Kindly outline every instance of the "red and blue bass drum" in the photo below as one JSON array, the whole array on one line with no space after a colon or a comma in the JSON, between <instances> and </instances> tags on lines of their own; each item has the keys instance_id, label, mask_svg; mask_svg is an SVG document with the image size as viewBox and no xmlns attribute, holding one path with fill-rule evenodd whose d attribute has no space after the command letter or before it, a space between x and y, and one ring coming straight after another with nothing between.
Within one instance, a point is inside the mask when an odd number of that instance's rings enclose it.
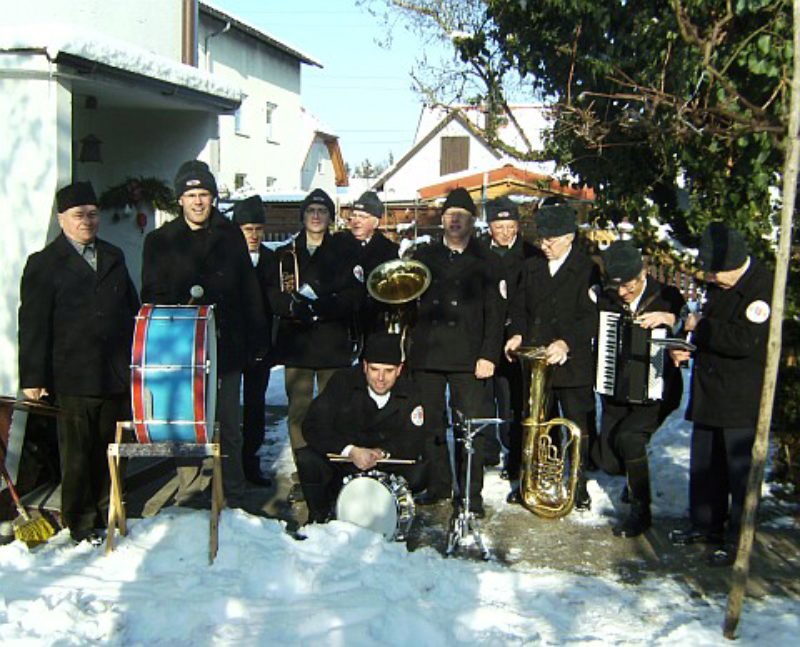
<instances>
[{"instance_id":1,"label":"red and blue bass drum","mask_svg":"<svg viewBox=\"0 0 800 647\"><path fill-rule=\"evenodd\" d=\"M132 401L135 432L139 443L166 442L211 443L215 413L216 389L216 334L213 307L208 305L186 306L164 306L144 304L136 317L132 355Z\"/></svg>"}]
</instances>

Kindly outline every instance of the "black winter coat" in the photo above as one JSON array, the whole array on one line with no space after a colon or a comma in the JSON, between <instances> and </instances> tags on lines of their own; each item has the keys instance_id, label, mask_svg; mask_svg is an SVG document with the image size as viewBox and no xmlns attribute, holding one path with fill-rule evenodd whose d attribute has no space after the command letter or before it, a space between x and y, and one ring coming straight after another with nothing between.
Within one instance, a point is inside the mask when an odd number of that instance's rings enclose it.
<instances>
[{"instance_id":1,"label":"black winter coat","mask_svg":"<svg viewBox=\"0 0 800 647\"><path fill-rule=\"evenodd\" d=\"M275 363L293 367L322 369L349 366L353 361L355 338L352 329L354 318L363 300L363 286L354 273L355 260L351 250L340 237L326 233L322 243L312 256L307 251L305 231L301 231L293 242L286 243L275 250L274 268L269 274L269 300L273 313L280 317L273 356ZM291 311L292 296L281 291L281 278L278 268L279 260L294 246L298 255L300 283L309 285L318 297L312 304L317 320L305 322L294 318Z\"/></svg>"},{"instance_id":2,"label":"black winter coat","mask_svg":"<svg viewBox=\"0 0 800 647\"><path fill-rule=\"evenodd\" d=\"M687 418L701 424L722 427L750 427L756 425L763 382L773 280L773 275L752 257L750 266L734 287L725 290L710 284L700 321L691 340L697 347L694 360L691 401L687 411Z\"/></svg>"},{"instance_id":3,"label":"black winter coat","mask_svg":"<svg viewBox=\"0 0 800 647\"><path fill-rule=\"evenodd\" d=\"M271 274L275 269L275 255L273 251L261 244L258 251L259 257L258 261L254 268L261 293L266 325L264 340L264 348L268 350L272 347L272 313L269 301L269 287Z\"/></svg>"},{"instance_id":4,"label":"black winter coat","mask_svg":"<svg viewBox=\"0 0 800 647\"><path fill-rule=\"evenodd\" d=\"M432 282L427 291L420 297L416 323L412 330L409 362L412 369L473 373L478 358L497 363L501 350L507 301L502 293L503 270L499 258L484 245L472 237L462 254L453 252L440 242L419 248L414 255L415 259L425 264L431 270Z\"/></svg>"},{"instance_id":5,"label":"black winter coat","mask_svg":"<svg viewBox=\"0 0 800 647\"><path fill-rule=\"evenodd\" d=\"M191 230L182 216L149 233L144 242L142 274L142 298L144 302L162 305L176 305L189 303L191 286L198 285L204 289L204 295L194 302L198 304L214 304L218 341L217 351L218 373L242 370L248 360L265 352L268 345L264 305L245 239L238 227L213 208L207 229Z\"/></svg>"},{"instance_id":6,"label":"black winter coat","mask_svg":"<svg viewBox=\"0 0 800 647\"><path fill-rule=\"evenodd\" d=\"M574 245L556 275L551 277L547 260L544 255L532 257L525 261L521 288L511 306L510 336L522 334L524 346L545 346L559 339L564 340L569 348L569 357L566 363L554 369L552 387L576 387L593 385L595 380L595 365L593 343L597 331L598 319L595 291L600 282L599 268Z\"/></svg>"},{"instance_id":7,"label":"black winter coat","mask_svg":"<svg viewBox=\"0 0 800 647\"><path fill-rule=\"evenodd\" d=\"M28 258L21 281L21 301L19 309L19 376L21 388L45 387L53 394L75 396L102 396L125 393L129 384L132 336L135 315L139 307L139 301L125 265L124 255L120 249L100 239L96 239L97 271L93 270L62 233L41 251L33 254Z\"/></svg>"},{"instance_id":8,"label":"black winter coat","mask_svg":"<svg viewBox=\"0 0 800 647\"><path fill-rule=\"evenodd\" d=\"M342 369L336 372L320 396L313 401L303 422L303 436L311 447L321 453L339 453L348 445L371 448L379 448L390 453L394 458L411 459L420 459L425 445L424 413L419 396L411 380L402 374L395 384L387 403L381 410L369 396L366 378L360 365Z\"/></svg>"}]
</instances>

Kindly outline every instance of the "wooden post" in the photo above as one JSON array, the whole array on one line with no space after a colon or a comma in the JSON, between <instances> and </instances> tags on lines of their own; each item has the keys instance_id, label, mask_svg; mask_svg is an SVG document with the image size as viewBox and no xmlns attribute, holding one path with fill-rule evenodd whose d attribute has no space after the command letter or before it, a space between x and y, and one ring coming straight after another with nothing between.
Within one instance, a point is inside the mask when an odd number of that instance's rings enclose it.
<instances>
[{"instance_id":1,"label":"wooden post","mask_svg":"<svg viewBox=\"0 0 800 647\"><path fill-rule=\"evenodd\" d=\"M209 564L213 564L215 558L218 551L218 539L219 517L221 510L224 506L224 495L221 462L221 454L219 442L219 424L216 422L215 427L212 462L213 467L212 476L212 490L210 524L209 553Z\"/></svg>"},{"instance_id":2,"label":"wooden post","mask_svg":"<svg viewBox=\"0 0 800 647\"><path fill-rule=\"evenodd\" d=\"M722 634L728 639L734 639L740 618L749 570L750 558L754 537L758 498L763 477L780 356L786 282L790 258L793 216L795 206L800 148L798 137L800 126L800 0L793 0L793 42L794 46L789 125L785 141L785 154L781 222L773 291L765 374L753 451L753 459L748 481L736 560L733 567L733 574Z\"/></svg>"}]
</instances>

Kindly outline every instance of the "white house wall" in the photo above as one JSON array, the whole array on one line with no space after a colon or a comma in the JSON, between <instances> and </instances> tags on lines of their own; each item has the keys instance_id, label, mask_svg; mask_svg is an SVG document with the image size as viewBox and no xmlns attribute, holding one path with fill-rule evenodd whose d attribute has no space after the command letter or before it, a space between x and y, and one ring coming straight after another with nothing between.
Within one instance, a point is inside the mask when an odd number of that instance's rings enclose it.
<instances>
[{"instance_id":1,"label":"white house wall","mask_svg":"<svg viewBox=\"0 0 800 647\"><path fill-rule=\"evenodd\" d=\"M50 77L51 67L44 56L8 55L0 55L0 139L7 154L0 156L0 218L3 234L3 261L0 265L0 283L3 302L0 308L0 394L15 394L18 387L17 356L17 314L19 303L19 283L27 256L43 247L59 231L55 220L54 197L56 189L70 180L71 154L71 96L68 82Z\"/></svg>"},{"instance_id":2,"label":"white house wall","mask_svg":"<svg viewBox=\"0 0 800 647\"><path fill-rule=\"evenodd\" d=\"M267 178L275 178L273 189L281 191L297 191L301 182L300 172L306 152L301 126L301 62L234 29L208 40L208 52L205 51L206 37L222 27L218 21L201 16L198 42L201 49L199 65L207 65L213 74L242 87L244 94L241 110L239 133L236 129L236 116L226 115L220 117L220 137L218 157L211 155L220 185L234 191L236 174L245 174L247 183L257 190L266 188ZM271 137L267 135L267 104L275 105Z\"/></svg>"},{"instance_id":3,"label":"white house wall","mask_svg":"<svg viewBox=\"0 0 800 647\"><path fill-rule=\"evenodd\" d=\"M441 137L466 136L470 139L468 169L458 171L459 176L471 171L476 172L489 169L498 165L498 161L494 154L477 138L456 121L452 121L440 132L426 144L394 174L384 183L384 192L386 201L415 199L420 187L444 181L449 177L440 175Z\"/></svg>"},{"instance_id":4,"label":"white house wall","mask_svg":"<svg viewBox=\"0 0 800 647\"><path fill-rule=\"evenodd\" d=\"M133 3L120 0L32 0L27 2L13 2L13 9L3 9L2 26L41 24L75 25L91 31L102 27L102 34L129 42L175 61L181 61L182 31L182 0L137 0Z\"/></svg>"},{"instance_id":5,"label":"white house wall","mask_svg":"<svg viewBox=\"0 0 800 647\"><path fill-rule=\"evenodd\" d=\"M322 138L316 137L313 142L302 168L302 182L300 188L304 191L309 191L320 187L332 196L336 194L335 172L327 146Z\"/></svg>"}]
</instances>

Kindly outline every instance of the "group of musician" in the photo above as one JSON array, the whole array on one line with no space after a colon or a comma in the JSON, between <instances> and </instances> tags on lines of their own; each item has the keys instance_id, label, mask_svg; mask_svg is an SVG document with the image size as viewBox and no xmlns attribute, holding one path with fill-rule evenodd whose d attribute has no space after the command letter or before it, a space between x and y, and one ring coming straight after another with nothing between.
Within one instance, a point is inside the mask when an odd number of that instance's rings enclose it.
<instances>
[{"instance_id":1,"label":"group of musician","mask_svg":"<svg viewBox=\"0 0 800 647\"><path fill-rule=\"evenodd\" d=\"M226 500L235 507L253 486L270 485L257 454L264 438L265 395L272 366L283 365L288 403L288 434L296 468L291 499L306 502L309 522L327 521L345 476L377 468L404 476L419 506L451 501L456 512L469 481L471 514L485 516L482 496L484 465L497 463L496 435L475 437L469 479L458 441L463 426L450 424L456 412L467 418L503 417L499 435L505 449L502 475L511 481L508 503L520 503L525 382L515 356L521 348L541 347L552 370L551 413L571 420L580 430L580 466L574 504L579 511L591 508L586 473L598 468L626 476L627 515L612 528L617 537L638 537L651 526L651 482L647 454L648 441L682 398L681 364L694 357L688 417L693 423L690 476L690 527L670 533L675 543L710 543L712 563L729 563L740 523L764 365L772 277L750 253L741 234L719 222L707 227L698 252L708 288L702 310L688 315L681 292L650 277L640 251L629 241L614 242L596 263L578 236L576 211L565 200L548 198L535 211L536 245L522 239L518 204L503 196L484 204L491 240L481 240L475 230L478 207L465 189L452 189L441 208L442 238L414 248L411 256L430 270L430 286L417 298L401 332L386 332L391 307L369 295L366 282L375 268L398 257L398 246L378 229L385 209L376 193L367 192L353 204L348 231L330 233L336 210L331 196L316 188L300 204L298 234L271 252L263 243L267 212L258 195L235 203L231 220L218 211L216 181L205 163L190 160L179 168L174 182L181 215L147 235L144 244L141 301L158 304L214 303L217 326L217 406ZM119 249L98 238L99 205L90 183L74 183L58 191L56 198L61 235L29 258L22 277L19 317L19 385L28 399L51 395L68 415L59 417L63 519L75 540L92 539L105 524L108 478L104 453L117 421L130 415L127 391L133 318L140 304ZM623 344L607 358L597 342L606 319L627 322L617 333L645 339L643 348ZM662 337L691 339L661 354L660 389L648 389L653 329ZM178 503L199 474L196 466L179 466ZM614 379L600 388L606 362ZM389 456L410 460L410 464L386 465ZM448 429L457 447L451 464ZM602 408L599 434L596 426L598 400Z\"/></svg>"}]
</instances>

